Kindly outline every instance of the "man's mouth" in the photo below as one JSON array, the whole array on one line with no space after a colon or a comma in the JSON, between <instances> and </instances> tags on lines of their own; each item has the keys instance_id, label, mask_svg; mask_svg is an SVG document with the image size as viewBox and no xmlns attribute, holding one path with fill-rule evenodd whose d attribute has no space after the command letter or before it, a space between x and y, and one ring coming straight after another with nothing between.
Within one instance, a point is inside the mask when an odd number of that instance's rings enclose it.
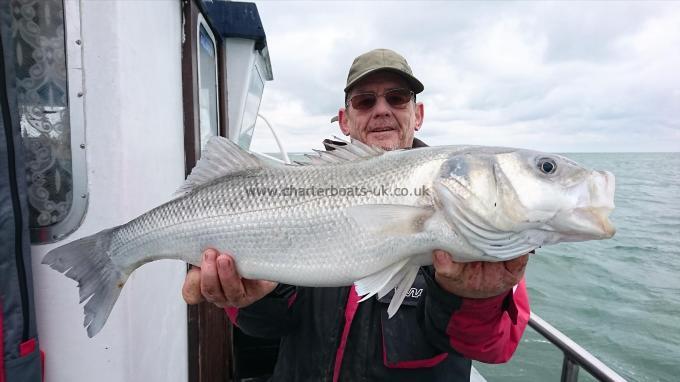
<instances>
[{"instance_id":1,"label":"man's mouth","mask_svg":"<svg viewBox=\"0 0 680 382\"><path fill-rule=\"evenodd\" d=\"M375 127L370 129L368 133L384 132L388 131L392 131L396 130L395 128L388 126L384 126L386 127Z\"/></svg>"}]
</instances>

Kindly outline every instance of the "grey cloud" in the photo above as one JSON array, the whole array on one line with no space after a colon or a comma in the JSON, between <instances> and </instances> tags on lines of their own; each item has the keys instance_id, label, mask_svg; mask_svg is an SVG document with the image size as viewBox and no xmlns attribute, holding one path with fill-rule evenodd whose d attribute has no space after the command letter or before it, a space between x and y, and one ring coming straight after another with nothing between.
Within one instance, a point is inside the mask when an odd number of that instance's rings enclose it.
<instances>
[{"instance_id":1,"label":"grey cloud","mask_svg":"<svg viewBox=\"0 0 680 382\"><path fill-rule=\"evenodd\" d=\"M427 90L418 98L426 103L426 120L421 136L443 143L459 143L457 133L476 144L522 145L559 151L582 151L669 150L680 135L680 55L671 50L680 37L678 30L650 35L652 47L638 46L628 41L658 19L675 15L680 24L680 3L506 2L501 3L457 2L258 2L270 47L275 80L266 87L262 108L287 119L273 122L309 145L337 132L337 126L326 122L341 105L346 72L353 57L375 47L391 47L405 55ZM279 108L290 108L301 107L299 114L282 114ZM494 36L488 34L503 21L508 25Z\"/></svg>"}]
</instances>

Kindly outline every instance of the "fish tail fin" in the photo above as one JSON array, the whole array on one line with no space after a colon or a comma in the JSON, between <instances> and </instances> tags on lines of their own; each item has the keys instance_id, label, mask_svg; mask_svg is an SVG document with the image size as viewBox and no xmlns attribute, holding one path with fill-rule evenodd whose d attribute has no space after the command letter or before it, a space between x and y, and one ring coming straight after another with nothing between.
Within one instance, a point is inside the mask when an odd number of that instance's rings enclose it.
<instances>
[{"instance_id":1,"label":"fish tail fin","mask_svg":"<svg viewBox=\"0 0 680 382\"><path fill-rule=\"evenodd\" d=\"M92 337L99 332L104 325L129 275L113 263L109 254L109 247L115 228L111 228L100 232L94 235L79 239L52 250L44 257L42 263L47 265L78 282L80 303L90 298L84 306L84 325L87 329L88 336Z\"/></svg>"}]
</instances>

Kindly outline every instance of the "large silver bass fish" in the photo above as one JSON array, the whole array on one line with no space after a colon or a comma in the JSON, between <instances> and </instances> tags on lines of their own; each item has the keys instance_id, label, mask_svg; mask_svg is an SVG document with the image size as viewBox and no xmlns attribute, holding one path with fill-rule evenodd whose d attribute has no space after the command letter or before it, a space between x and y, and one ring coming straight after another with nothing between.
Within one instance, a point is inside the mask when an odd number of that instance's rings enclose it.
<instances>
[{"instance_id":1,"label":"large silver bass fish","mask_svg":"<svg viewBox=\"0 0 680 382\"><path fill-rule=\"evenodd\" d=\"M129 274L145 263L159 259L180 259L198 266L202 251L211 246L234 254L237 271L246 278L270 280L301 286L345 286L354 283L358 294L367 298L397 289L388 310L390 317L398 310L420 267L431 264L433 249L447 250L456 261L502 261L517 257L541 246L560 242L610 238L616 232L607 217L613 209L614 177L610 172L590 171L561 156L519 149L469 146L445 146L386 152L356 141L313 157L311 165L268 165L224 138L212 138L178 197L121 226L111 228L56 248L46 255L42 262L78 282L81 303L89 298L84 307L88 335L92 337L103 327Z\"/></svg>"}]
</instances>

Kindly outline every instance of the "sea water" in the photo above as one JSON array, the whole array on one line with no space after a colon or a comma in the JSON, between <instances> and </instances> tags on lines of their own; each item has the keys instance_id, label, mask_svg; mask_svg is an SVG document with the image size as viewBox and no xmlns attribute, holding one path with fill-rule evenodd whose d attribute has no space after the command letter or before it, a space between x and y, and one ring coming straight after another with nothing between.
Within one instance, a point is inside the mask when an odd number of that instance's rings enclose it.
<instances>
[{"instance_id":1,"label":"sea water","mask_svg":"<svg viewBox=\"0 0 680 382\"><path fill-rule=\"evenodd\" d=\"M616 179L616 208L610 218L617 228L617 234L610 240L562 244L542 248L530 259L526 276L532 311L567 335L626 379L633 381L680 381L680 153L652 153L588 154L564 154L587 167L614 172ZM559 350L528 327L512 360L505 365L487 365L475 362L475 366L488 381L559 381L563 355ZM594 380L582 369L579 373L580 381Z\"/></svg>"}]
</instances>

